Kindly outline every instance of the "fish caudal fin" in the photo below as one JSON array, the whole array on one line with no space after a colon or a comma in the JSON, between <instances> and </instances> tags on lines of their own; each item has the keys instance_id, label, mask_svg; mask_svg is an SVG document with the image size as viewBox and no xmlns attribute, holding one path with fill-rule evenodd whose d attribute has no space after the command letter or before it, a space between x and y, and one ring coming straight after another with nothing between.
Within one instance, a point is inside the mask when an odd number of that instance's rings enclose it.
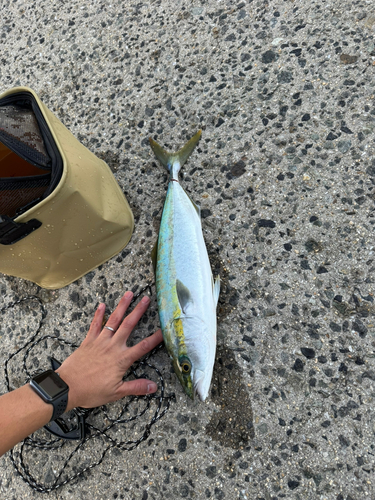
<instances>
[{"instance_id":1,"label":"fish caudal fin","mask_svg":"<svg viewBox=\"0 0 375 500\"><path fill-rule=\"evenodd\" d=\"M175 155L181 166L185 163L187 159L190 155L199 141L199 140L201 136L201 130L200 130L176 153L175 154Z\"/></svg>"},{"instance_id":2,"label":"fish caudal fin","mask_svg":"<svg viewBox=\"0 0 375 500\"><path fill-rule=\"evenodd\" d=\"M170 170L171 158L172 155L169 153L164 149L155 141L151 138L149 138L150 143L151 147L159 161L161 162L163 166Z\"/></svg>"},{"instance_id":3,"label":"fish caudal fin","mask_svg":"<svg viewBox=\"0 0 375 500\"><path fill-rule=\"evenodd\" d=\"M201 134L201 130L199 130L180 150L174 153L169 153L164 149L155 141L151 138L149 139L151 147L155 154L158 159L167 170L171 173L172 177L177 176L180 169L190 155L194 149L200 138Z\"/></svg>"}]
</instances>

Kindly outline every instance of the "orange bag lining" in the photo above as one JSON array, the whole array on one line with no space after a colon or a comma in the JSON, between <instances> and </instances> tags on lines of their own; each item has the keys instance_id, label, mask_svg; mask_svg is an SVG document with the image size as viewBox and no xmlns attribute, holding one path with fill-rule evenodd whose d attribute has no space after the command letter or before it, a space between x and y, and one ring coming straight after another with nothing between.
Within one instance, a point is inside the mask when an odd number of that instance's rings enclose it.
<instances>
[{"instance_id":1,"label":"orange bag lining","mask_svg":"<svg viewBox=\"0 0 375 500\"><path fill-rule=\"evenodd\" d=\"M0 142L0 178L23 177L43 175L47 174L46 170L41 169L29 163L10 150L7 146Z\"/></svg>"}]
</instances>

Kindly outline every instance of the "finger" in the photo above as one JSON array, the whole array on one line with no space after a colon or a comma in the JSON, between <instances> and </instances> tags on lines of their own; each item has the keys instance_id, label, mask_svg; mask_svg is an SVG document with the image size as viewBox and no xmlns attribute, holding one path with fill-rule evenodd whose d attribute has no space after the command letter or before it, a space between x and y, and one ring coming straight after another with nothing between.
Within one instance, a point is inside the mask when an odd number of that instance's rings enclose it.
<instances>
[{"instance_id":1,"label":"finger","mask_svg":"<svg viewBox=\"0 0 375 500\"><path fill-rule=\"evenodd\" d=\"M163 339L161 330L159 329L152 335L143 340L134 346L126 350L124 355L124 359L126 366L126 370L136 361L156 347L157 345L161 343Z\"/></svg>"},{"instance_id":2,"label":"finger","mask_svg":"<svg viewBox=\"0 0 375 500\"><path fill-rule=\"evenodd\" d=\"M90 328L86 336L85 340L88 341L94 340L100 333L102 329L103 318L105 313L105 303L100 303L96 311L93 319L91 323Z\"/></svg>"},{"instance_id":3,"label":"finger","mask_svg":"<svg viewBox=\"0 0 375 500\"><path fill-rule=\"evenodd\" d=\"M158 388L156 383L150 380L144 379L137 379L135 380L123 382L119 389L119 393L121 394L120 398L127 396L135 395L136 396L144 395L154 393L156 392Z\"/></svg>"},{"instance_id":4,"label":"finger","mask_svg":"<svg viewBox=\"0 0 375 500\"><path fill-rule=\"evenodd\" d=\"M115 310L110 316L105 326L112 328L115 331L112 331L106 328L103 329L102 334L103 336L107 336L112 338L114 334L117 330L128 308L133 297L133 293L131 291L127 291L123 296L120 301Z\"/></svg>"},{"instance_id":5,"label":"finger","mask_svg":"<svg viewBox=\"0 0 375 500\"><path fill-rule=\"evenodd\" d=\"M126 341L130 334L137 324L140 319L147 309L150 303L150 300L148 296L144 296L141 301L137 305L133 311L124 319L117 331L115 337L118 342L122 344Z\"/></svg>"}]
</instances>

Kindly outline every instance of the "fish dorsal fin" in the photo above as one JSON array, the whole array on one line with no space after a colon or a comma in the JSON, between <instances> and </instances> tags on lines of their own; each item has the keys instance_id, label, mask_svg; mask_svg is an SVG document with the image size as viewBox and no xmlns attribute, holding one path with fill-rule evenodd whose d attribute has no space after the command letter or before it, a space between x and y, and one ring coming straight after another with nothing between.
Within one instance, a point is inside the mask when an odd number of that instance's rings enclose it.
<instances>
[{"instance_id":1,"label":"fish dorsal fin","mask_svg":"<svg viewBox=\"0 0 375 500\"><path fill-rule=\"evenodd\" d=\"M215 305L216 307L218 302L220 291L220 276L218 275L213 282L213 296Z\"/></svg>"},{"instance_id":2,"label":"fish dorsal fin","mask_svg":"<svg viewBox=\"0 0 375 500\"><path fill-rule=\"evenodd\" d=\"M159 239L157 239L153 248L151 252L151 258L153 266L154 272L155 274L156 272L157 256L158 240Z\"/></svg>"},{"instance_id":3,"label":"fish dorsal fin","mask_svg":"<svg viewBox=\"0 0 375 500\"><path fill-rule=\"evenodd\" d=\"M188 308L193 302L191 294L189 290L180 280L176 279L176 289L177 295L181 309L185 315Z\"/></svg>"}]
</instances>

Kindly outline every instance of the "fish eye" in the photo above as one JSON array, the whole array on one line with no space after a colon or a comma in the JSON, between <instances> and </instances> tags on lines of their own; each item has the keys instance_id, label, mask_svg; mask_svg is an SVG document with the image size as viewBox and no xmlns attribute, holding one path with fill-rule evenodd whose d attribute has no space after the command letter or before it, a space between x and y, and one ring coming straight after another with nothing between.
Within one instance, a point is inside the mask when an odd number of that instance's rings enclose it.
<instances>
[{"instance_id":1,"label":"fish eye","mask_svg":"<svg viewBox=\"0 0 375 500\"><path fill-rule=\"evenodd\" d=\"M187 374L190 373L191 369L191 365L189 363L185 362L181 364L181 366L183 373Z\"/></svg>"},{"instance_id":2,"label":"fish eye","mask_svg":"<svg viewBox=\"0 0 375 500\"><path fill-rule=\"evenodd\" d=\"M189 375L191 371L192 367L190 360L186 357L185 356L181 356L179 360L179 365L183 374L185 375Z\"/></svg>"}]
</instances>

